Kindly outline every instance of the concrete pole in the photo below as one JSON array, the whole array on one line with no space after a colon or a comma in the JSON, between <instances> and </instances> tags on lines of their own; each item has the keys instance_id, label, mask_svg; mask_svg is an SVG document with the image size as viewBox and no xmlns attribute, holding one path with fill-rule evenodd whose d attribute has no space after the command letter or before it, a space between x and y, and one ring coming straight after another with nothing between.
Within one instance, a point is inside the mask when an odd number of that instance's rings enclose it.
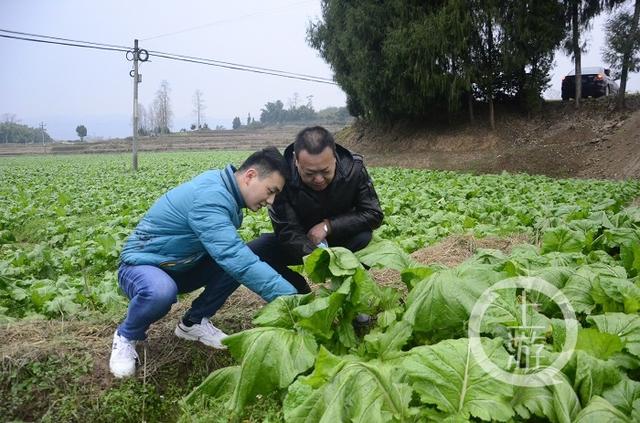
<instances>
[{"instance_id":1,"label":"concrete pole","mask_svg":"<svg viewBox=\"0 0 640 423\"><path fill-rule=\"evenodd\" d=\"M138 52L138 39L134 39L134 48L133 55L134 69L133 100L133 126L132 149L132 166L134 171L138 171L138 143L137 139L138 133L138 93L139 75Z\"/></svg>"}]
</instances>

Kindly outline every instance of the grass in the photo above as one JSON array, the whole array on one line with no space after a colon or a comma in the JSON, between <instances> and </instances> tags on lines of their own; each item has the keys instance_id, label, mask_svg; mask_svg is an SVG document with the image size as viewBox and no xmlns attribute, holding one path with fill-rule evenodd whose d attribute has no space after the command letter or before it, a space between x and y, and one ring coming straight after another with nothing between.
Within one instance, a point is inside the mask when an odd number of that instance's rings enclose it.
<instances>
[{"instance_id":1,"label":"grass","mask_svg":"<svg viewBox=\"0 0 640 423\"><path fill-rule=\"evenodd\" d=\"M124 308L111 315L93 315L81 320L20 321L0 326L2 369L0 376L0 421L85 422L175 422L183 416L198 415L198 410L191 410L185 415L179 402L216 369L236 364L228 352L211 349L203 345L178 339L173 334L175 323L188 307L196 294L189 294L181 297L170 313L150 328L148 340L137 348L142 362L135 378L123 380L116 379L109 373L108 362L113 331L124 314ZM261 302L246 290L240 289L229 299L227 304L213 319L216 325L231 334L250 327L251 318ZM258 406L254 415L262 415L265 411ZM221 407L219 416L226 416L227 412ZM270 406L275 411L281 408L279 404Z\"/></svg>"},{"instance_id":2,"label":"grass","mask_svg":"<svg viewBox=\"0 0 640 423\"><path fill-rule=\"evenodd\" d=\"M18 420L52 422L103 422L156 421L169 422L177 421L181 412L179 401L216 368L233 364L231 357L191 344L175 345L175 355L171 357L165 355L147 359L148 372L141 368L136 378L117 380L109 375L106 362L108 349L99 355L91 353L88 349L71 342L66 348L60 346L19 357L3 357L2 372L0 376L0 413L4 421ZM173 364L156 365L159 358L164 362L170 358L175 359Z\"/></svg>"}]
</instances>

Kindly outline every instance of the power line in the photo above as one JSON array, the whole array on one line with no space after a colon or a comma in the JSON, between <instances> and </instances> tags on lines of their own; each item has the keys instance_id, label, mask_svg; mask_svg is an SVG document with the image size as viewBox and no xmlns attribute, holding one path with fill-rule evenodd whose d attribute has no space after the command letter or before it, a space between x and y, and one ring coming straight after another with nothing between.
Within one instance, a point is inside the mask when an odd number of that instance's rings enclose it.
<instances>
[{"instance_id":1,"label":"power line","mask_svg":"<svg viewBox=\"0 0 640 423\"><path fill-rule=\"evenodd\" d=\"M155 53L154 57L166 58L167 59L195 63L224 68L262 74L277 76L285 78L301 80L326 84L337 85L335 82L327 79L314 79L305 77L289 75L278 73L266 71L259 70L250 68L245 68L236 66L226 65L216 63L212 63L202 60L174 57L167 55Z\"/></svg>"},{"instance_id":2,"label":"power line","mask_svg":"<svg viewBox=\"0 0 640 423\"><path fill-rule=\"evenodd\" d=\"M271 13L303 4L312 2L310 0L306 0L286 5L282 7L269 10L265 10L240 16L235 18L224 19L193 27L162 34L142 39L140 41L146 41L169 36L176 35L183 33L205 28L219 24L224 23L231 22L250 17Z\"/></svg>"},{"instance_id":3,"label":"power line","mask_svg":"<svg viewBox=\"0 0 640 423\"><path fill-rule=\"evenodd\" d=\"M209 64L215 66L220 65L220 67L226 67L241 70L252 70L261 71L261 73L270 73L281 75L288 75L316 80L320 82L335 83L332 79L305 74L291 72L274 69L241 64L191 56L181 55L157 51L149 50L149 54L154 54L155 56L177 60L194 61L198 63L203 62L208 62L202 64Z\"/></svg>"},{"instance_id":4,"label":"power line","mask_svg":"<svg viewBox=\"0 0 640 423\"><path fill-rule=\"evenodd\" d=\"M110 44L90 42L58 37L29 33L0 29L0 32L2 32L20 35L34 37L64 41L76 43L86 44L104 47L110 47L124 49L130 49L130 47Z\"/></svg>"},{"instance_id":5,"label":"power line","mask_svg":"<svg viewBox=\"0 0 640 423\"><path fill-rule=\"evenodd\" d=\"M335 85L337 85L332 79L305 74L302 74L274 69L240 64L236 63L220 61L213 59L203 58L156 51L149 51L150 56L152 54L156 57L172 60L201 64L229 69L281 77L291 79ZM0 32L19 35L12 35L0 34L0 37L4 38L35 42L100 50L125 52L132 51L129 47L63 38L45 35L36 34L0 29Z\"/></svg>"},{"instance_id":6,"label":"power line","mask_svg":"<svg viewBox=\"0 0 640 423\"><path fill-rule=\"evenodd\" d=\"M50 44L54 44L58 45L78 47L85 48L103 50L118 51L125 52L129 50L128 48L123 48L101 47L96 45L92 45L73 43L69 43L56 41L52 41L40 39L36 39L27 37L22 37L0 34L0 37L5 38L36 42Z\"/></svg>"}]
</instances>

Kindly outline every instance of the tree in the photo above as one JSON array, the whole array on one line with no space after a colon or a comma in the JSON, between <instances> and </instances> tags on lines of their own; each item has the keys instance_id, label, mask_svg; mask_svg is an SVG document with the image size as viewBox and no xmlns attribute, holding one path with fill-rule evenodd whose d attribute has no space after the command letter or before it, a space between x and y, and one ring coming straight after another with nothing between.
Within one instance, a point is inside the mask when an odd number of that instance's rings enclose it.
<instances>
[{"instance_id":1,"label":"tree","mask_svg":"<svg viewBox=\"0 0 640 423\"><path fill-rule=\"evenodd\" d=\"M591 20L601 13L605 9L611 9L616 5L625 0L563 0L565 7L565 17L566 26L570 32L564 43L564 50L573 57L575 68L575 106L579 109L582 92L581 63L581 56L582 52L586 51L586 40L581 43L580 38L581 30L588 29Z\"/></svg>"},{"instance_id":2,"label":"tree","mask_svg":"<svg viewBox=\"0 0 640 423\"><path fill-rule=\"evenodd\" d=\"M607 35L605 45L602 51L603 58L611 67L614 72L616 77L620 77L620 86L616 101L616 106L619 110L624 107L625 94L628 76L628 72L636 72L640 71L640 30L638 26L640 14L640 1L636 0L634 3L634 10L633 15L626 10L622 10L617 13L606 22L605 29Z\"/></svg>"},{"instance_id":3,"label":"tree","mask_svg":"<svg viewBox=\"0 0 640 423\"><path fill-rule=\"evenodd\" d=\"M525 110L536 110L540 108L543 102L542 93L548 88L550 80L549 73L553 64L554 51L558 48L566 32L564 26L564 10L561 3L554 1L512 1L506 3L501 13L502 17L501 24L504 28L505 37L503 45L504 91L510 93L514 93L514 100Z\"/></svg>"},{"instance_id":4,"label":"tree","mask_svg":"<svg viewBox=\"0 0 640 423\"><path fill-rule=\"evenodd\" d=\"M18 142L13 140L13 134L16 130L18 122L20 121L15 114L8 113L4 113L2 116L3 125L2 125L5 144L11 142Z\"/></svg>"},{"instance_id":5,"label":"tree","mask_svg":"<svg viewBox=\"0 0 640 423\"><path fill-rule=\"evenodd\" d=\"M76 132L79 137L80 137L80 141L83 142L83 138L87 135L87 129L84 125L80 125L76 127Z\"/></svg>"},{"instance_id":6,"label":"tree","mask_svg":"<svg viewBox=\"0 0 640 423\"><path fill-rule=\"evenodd\" d=\"M153 127L150 116L151 110L147 111L142 103L138 103L138 135L143 136L149 135L150 132Z\"/></svg>"},{"instance_id":7,"label":"tree","mask_svg":"<svg viewBox=\"0 0 640 423\"><path fill-rule=\"evenodd\" d=\"M285 114L284 105L280 99L275 102L270 102L266 103L264 108L261 109L260 122L267 124L281 124L285 119Z\"/></svg>"},{"instance_id":8,"label":"tree","mask_svg":"<svg viewBox=\"0 0 640 423\"><path fill-rule=\"evenodd\" d=\"M170 102L170 96L169 98L170 90L169 83L165 80L163 80L158 91L156 93L156 97L154 101L155 120L156 120L155 132L160 133L170 133L170 129L172 125L172 120L173 114Z\"/></svg>"},{"instance_id":9,"label":"tree","mask_svg":"<svg viewBox=\"0 0 640 423\"><path fill-rule=\"evenodd\" d=\"M148 107L147 112L148 126L146 126L150 132L148 133L157 134L157 130L159 126L157 122L157 117L155 108L154 103L150 103Z\"/></svg>"},{"instance_id":10,"label":"tree","mask_svg":"<svg viewBox=\"0 0 640 423\"><path fill-rule=\"evenodd\" d=\"M232 123L232 127L234 130L239 128L242 126L240 118L236 116L233 120Z\"/></svg>"},{"instance_id":11,"label":"tree","mask_svg":"<svg viewBox=\"0 0 640 423\"><path fill-rule=\"evenodd\" d=\"M204 101L204 97L203 92L199 89L197 89L194 94L193 99L194 109L193 111L197 118L197 128L200 129L201 127L201 118L203 118L203 112L206 108Z\"/></svg>"},{"instance_id":12,"label":"tree","mask_svg":"<svg viewBox=\"0 0 640 423\"><path fill-rule=\"evenodd\" d=\"M485 100L491 109L494 101L519 101L527 108L540 102L542 92L548 84L548 71L552 63L553 52L564 36L564 9L554 0L440 0L418 1L388 0L384 2L369 0L354 2L346 0L322 0L322 20L311 24L307 33L307 40L331 66L335 73L335 79L347 95L347 109L352 116L392 122L401 119L439 118L445 120L458 113L466 102L472 120L475 99Z\"/></svg>"},{"instance_id":13,"label":"tree","mask_svg":"<svg viewBox=\"0 0 640 423\"><path fill-rule=\"evenodd\" d=\"M489 119L491 129L495 129L494 97L499 90L501 79L504 75L503 68L503 51L502 44L505 37L503 29L498 2L494 0L480 0L478 6L472 10L472 19L474 31L472 33L472 49L474 56L472 60L475 70L475 85L480 96L486 100L489 106Z\"/></svg>"},{"instance_id":14,"label":"tree","mask_svg":"<svg viewBox=\"0 0 640 423\"><path fill-rule=\"evenodd\" d=\"M251 123L251 117L250 113L248 113L247 120L246 126L247 125L248 127Z\"/></svg>"},{"instance_id":15,"label":"tree","mask_svg":"<svg viewBox=\"0 0 640 423\"><path fill-rule=\"evenodd\" d=\"M0 121L0 141L6 143L25 143L23 144L38 142L44 137L45 142L53 142L52 138L44 131L39 128L34 128L18 123L19 121L14 114L7 114L3 115L3 121Z\"/></svg>"}]
</instances>

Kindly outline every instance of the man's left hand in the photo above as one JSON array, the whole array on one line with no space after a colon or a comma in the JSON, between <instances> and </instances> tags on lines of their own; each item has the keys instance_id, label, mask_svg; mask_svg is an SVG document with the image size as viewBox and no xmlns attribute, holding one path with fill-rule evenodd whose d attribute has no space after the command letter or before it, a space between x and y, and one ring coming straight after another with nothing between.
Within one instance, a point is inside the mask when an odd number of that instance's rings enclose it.
<instances>
[{"instance_id":1,"label":"man's left hand","mask_svg":"<svg viewBox=\"0 0 640 423\"><path fill-rule=\"evenodd\" d=\"M324 221L315 225L308 231L307 236L310 241L315 245L316 245L325 240L328 234L329 230L329 225Z\"/></svg>"}]
</instances>

